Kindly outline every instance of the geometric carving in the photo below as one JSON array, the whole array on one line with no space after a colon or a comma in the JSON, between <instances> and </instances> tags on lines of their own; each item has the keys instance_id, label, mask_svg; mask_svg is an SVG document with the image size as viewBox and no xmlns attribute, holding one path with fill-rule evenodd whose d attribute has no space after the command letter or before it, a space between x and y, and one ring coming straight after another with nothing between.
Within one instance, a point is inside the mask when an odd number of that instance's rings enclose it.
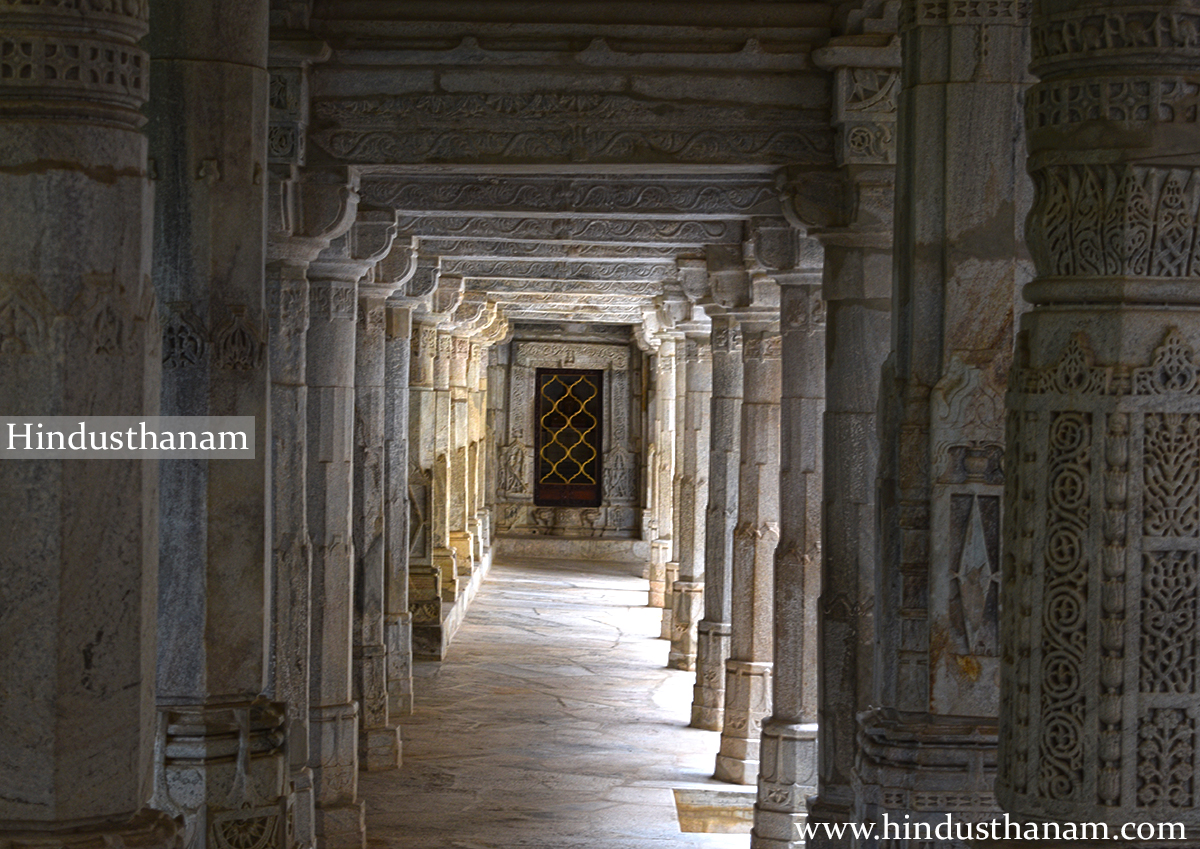
<instances>
[{"instance_id":1,"label":"geometric carving","mask_svg":"<svg viewBox=\"0 0 1200 849\"><path fill-rule=\"evenodd\" d=\"M1140 691L1146 693L1192 694L1196 692L1196 641L1198 568L1196 551L1162 551L1145 553L1143 575Z\"/></svg>"},{"instance_id":2,"label":"geometric carving","mask_svg":"<svg viewBox=\"0 0 1200 849\"><path fill-rule=\"evenodd\" d=\"M247 808L239 811L221 811L211 815L210 832L213 846L217 849L266 849L276 843L276 833L280 819L278 808L267 807L256 809Z\"/></svg>"}]
</instances>

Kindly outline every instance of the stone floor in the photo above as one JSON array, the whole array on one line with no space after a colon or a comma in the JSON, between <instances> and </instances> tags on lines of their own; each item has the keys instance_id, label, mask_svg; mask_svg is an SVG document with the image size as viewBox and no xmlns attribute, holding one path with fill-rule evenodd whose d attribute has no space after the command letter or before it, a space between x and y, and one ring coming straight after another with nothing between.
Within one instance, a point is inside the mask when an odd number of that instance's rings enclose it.
<instances>
[{"instance_id":1,"label":"stone floor","mask_svg":"<svg viewBox=\"0 0 1200 849\"><path fill-rule=\"evenodd\" d=\"M750 844L748 834L683 834L678 828L672 788L732 789L710 779L719 735L687 727L694 674L665 669L668 644L657 638L661 611L645 607L646 587L638 566L596 562L523 561L496 562L442 664L417 664L414 714L403 721L404 765L399 771L361 775L360 791L366 801L370 845L412 849L508 849L513 846L552 849L664 849L668 847L744 848Z\"/></svg>"}]
</instances>

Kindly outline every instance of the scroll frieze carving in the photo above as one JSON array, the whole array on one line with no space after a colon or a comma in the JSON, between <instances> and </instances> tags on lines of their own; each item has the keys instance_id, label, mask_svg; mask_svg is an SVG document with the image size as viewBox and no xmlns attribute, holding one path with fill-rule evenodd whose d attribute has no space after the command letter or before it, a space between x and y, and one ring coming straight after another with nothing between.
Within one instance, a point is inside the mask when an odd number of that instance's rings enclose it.
<instances>
[{"instance_id":1,"label":"scroll frieze carving","mask_svg":"<svg viewBox=\"0 0 1200 849\"><path fill-rule=\"evenodd\" d=\"M629 355L628 348L621 346L586 345L555 343L528 342L519 344L516 356L516 365L529 368L541 365L555 365L556 367L607 368L623 371L629 369Z\"/></svg>"},{"instance_id":2,"label":"scroll frieze carving","mask_svg":"<svg viewBox=\"0 0 1200 849\"><path fill-rule=\"evenodd\" d=\"M1197 362L1194 348L1187 343L1177 328L1170 327L1161 345L1156 349L1148 366L1132 368L1124 365L1096 366L1087 336L1080 331L1073 335L1058 362L1043 369L1026 369L1021 372L1019 383L1026 394L1090 394L1115 396L1200 395L1200 366Z\"/></svg>"},{"instance_id":3,"label":"scroll frieze carving","mask_svg":"<svg viewBox=\"0 0 1200 849\"><path fill-rule=\"evenodd\" d=\"M675 271L674 263L611 262L591 262L587 263L519 260L467 260L445 259L442 265L442 272L473 278L498 278L509 280L545 279L571 281L594 281L599 284L615 281L659 281L672 275ZM595 291L608 291L622 293L628 290L621 286L609 286Z\"/></svg>"},{"instance_id":4,"label":"scroll frieze carving","mask_svg":"<svg viewBox=\"0 0 1200 849\"><path fill-rule=\"evenodd\" d=\"M1088 563L1085 540L1090 521L1089 482L1091 466L1092 414L1071 411L1055 413L1050 424L1050 449L1047 494L1047 523L1043 578L1040 763L1038 794L1052 800L1075 800L1082 793L1086 699L1084 691L1087 643Z\"/></svg>"},{"instance_id":5,"label":"scroll frieze carving","mask_svg":"<svg viewBox=\"0 0 1200 849\"><path fill-rule=\"evenodd\" d=\"M398 231L431 238L466 237L477 239L534 239L545 240L662 242L701 246L709 244L741 243L742 237L741 222L699 221L598 219L572 216L544 218L429 216L403 216L398 221Z\"/></svg>"},{"instance_id":6,"label":"scroll frieze carving","mask_svg":"<svg viewBox=\"0 0 1200 849\"><path fill-rule=\"evenodd\" d=\"M523 209L580 213L591 210L611 212L638 209L651 216L660 213L680 214L697 213L736 216L778 208L778 191L773 184L755 180L719 181L710 179L685 181L529 179L499 178L487 182L444 178L410 178L402 181L381 179L364 181L360 191L362 202L404 210L461 212L465 210Z\"/></svg>"}]
</instances>

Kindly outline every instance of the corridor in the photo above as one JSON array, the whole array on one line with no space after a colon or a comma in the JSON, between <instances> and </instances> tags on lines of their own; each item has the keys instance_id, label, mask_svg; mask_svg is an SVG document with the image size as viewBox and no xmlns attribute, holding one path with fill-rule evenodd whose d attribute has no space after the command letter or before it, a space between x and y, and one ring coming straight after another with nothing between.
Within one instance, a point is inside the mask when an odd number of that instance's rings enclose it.
<instances>
[{"instance_id":1,"label":"corridor","mask_svg":"<svg viewBox=\"0 0 1200 849\"><path fill-rule=\"evenodd\" d=\"M496 562L442 664L416 664L414 714L403 721L403 765L399 771L360 774L360 791L367 804L369 846L411 849L508 849L513 846L558 849L663 849L670 847L742 848L750 844L747 834L683 834L678 830L672 788L732 789L710 779L719 735L686 727L695 674L665 669L669 643L657 639L661 610L646 607L646 583L635 564L527 561Z\"/></svg>"}]
</instances>

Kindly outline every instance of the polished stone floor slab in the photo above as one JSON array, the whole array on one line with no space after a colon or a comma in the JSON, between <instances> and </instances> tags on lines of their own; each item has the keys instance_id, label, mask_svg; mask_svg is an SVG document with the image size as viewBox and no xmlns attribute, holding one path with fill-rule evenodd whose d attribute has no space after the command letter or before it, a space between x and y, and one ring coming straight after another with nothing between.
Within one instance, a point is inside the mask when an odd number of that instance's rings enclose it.
<instances>
[{"instance_id":1,"label":"polished stone floor slab","mask_svg":"<svg viewBox=\"0 0 1200 849\"><path fill-rule=\"evenodd\" d=\"M679 831L673 789L730 788L709 778L720 735L687 727L694 673L665 669L669 644L657 638L662 611L645 606L647 588L639 564L497 560L442 664L416 665L414 715L403 718L403 767L398 771L360 775L360 790L366 802L370 845L411 849L665 849L669 847L746 848L750 840L746 834L685 834Z\"/></svg>"}]
</instances>

